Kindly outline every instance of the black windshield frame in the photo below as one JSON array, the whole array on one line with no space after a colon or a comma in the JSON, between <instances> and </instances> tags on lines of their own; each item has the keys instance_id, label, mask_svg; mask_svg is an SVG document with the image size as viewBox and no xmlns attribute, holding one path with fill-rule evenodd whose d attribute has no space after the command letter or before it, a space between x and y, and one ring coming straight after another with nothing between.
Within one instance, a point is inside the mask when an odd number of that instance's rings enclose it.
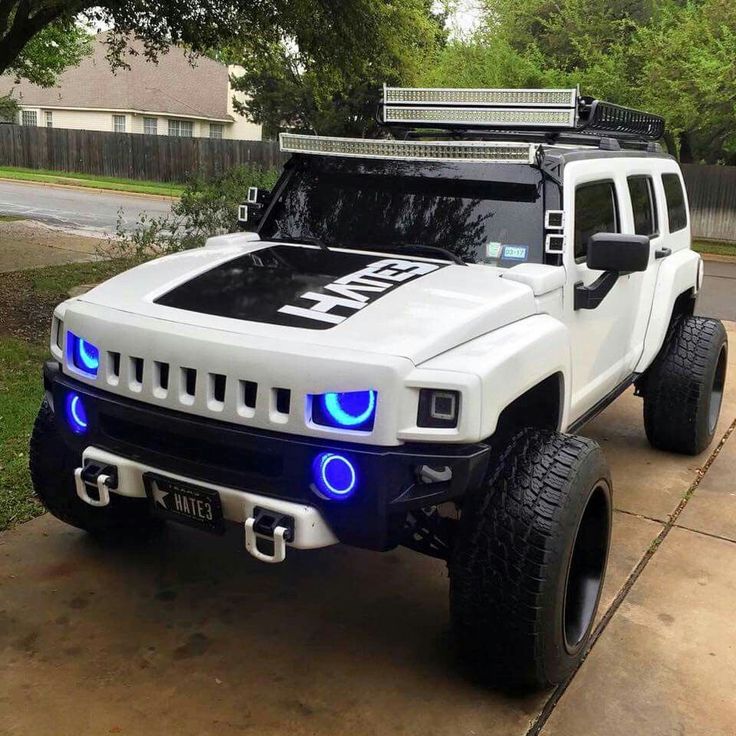
<instances>
[{"instance_id":1,"label":"black windshield frame","mask_svg":"<svg viewBox=\"0 0 736 736\"><path fill-rule=\"evenodd\" d=\"M439 162L296 155L288 162L284 174L275 189L273 199L256 229L261 239L277 241L281 238L320 237L329 246L400 253L403 245L421 244L443 247L467 261L509 267L521 262L544 263L544 210L548 182L539 169L531 165L464 162ZM342 221L333 219L328 229L327 221L334 211L329 198L333 186L335 196L346 191L353 197L376 197L377 208L382 194L401 205L403 195L418 203L413 212L414 220L399 233L396 218L388 214L379 222L386 209L378 209L373 214L364 202L348 211L363 213L364 219L355 226L352 219L341 229ZM322 191L326 193L325 201L307 207L304 199ZM301 197L303 214L295 215L297 197ZM428 202L432 203L432 215L421 208ZM410 233L419 233L417 238L405 238ZM315 215L315 207L323 211Z\"/></svg>"}]
</instances>

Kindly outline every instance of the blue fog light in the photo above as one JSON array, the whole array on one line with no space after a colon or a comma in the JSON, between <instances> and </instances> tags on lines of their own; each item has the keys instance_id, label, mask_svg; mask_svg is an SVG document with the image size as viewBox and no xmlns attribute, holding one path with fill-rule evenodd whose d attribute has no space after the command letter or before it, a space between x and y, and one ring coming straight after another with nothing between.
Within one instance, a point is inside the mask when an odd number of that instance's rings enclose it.
<instances>
[{"instance_id":1,"label":"blue fog light","mask_svg":"<svg viewBox=\"0 0 736 736\"><path fill-rule=\"evenodd\" d=\"M318 424L340 428L359 429L372 429L375 414L377 395L375 391L361 391L337 393L327 393L316 397L316 409L313 413L313 420Z\"/></svg>"},{"instance_id":2,"label":"blue fog light","mask_svg":"<svg viewBox=\"0 0 736 736\"><path fill-rule=\"evenodd\" d=\"M66 418L69 425L73 432L77 434L82 434L86 432L88 427L88 420L86 410L81 396L75 392L70 392L66 398Z\"/></svg>"},{"instance_id":3,"label":"blue fog light","mask_svg":"<svg viewBox=\"0 0 736 736\"><path fill-rule=\"evenodd\" d=\"M95 345L77 336L70 332L69 337L71 345L71 353L72 361L75 367L84 372L91 375L96 375L99 368L99 350Z\"/></svg>"},{"instance_id":4,"label":"blue fog light","mask_svg":"<svg viewBox=\"0 0 736 736\"><path fill-rule=\"evenodd\" d=\"M313 466L314 483L321 494L328 498L338 500L345 499L351 496L357 487L357 471L353 464L343 455L332 453L322 453L316 457Z\"/></svg>"}]
</instances>

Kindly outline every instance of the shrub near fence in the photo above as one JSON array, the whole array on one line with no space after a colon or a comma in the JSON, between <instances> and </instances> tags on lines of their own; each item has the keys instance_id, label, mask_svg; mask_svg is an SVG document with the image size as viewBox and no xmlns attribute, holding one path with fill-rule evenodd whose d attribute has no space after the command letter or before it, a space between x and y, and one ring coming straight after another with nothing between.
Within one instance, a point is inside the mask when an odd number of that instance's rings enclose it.
<instances>
[{"instance_id":1,"label":"shrub near fence","mask_svg":"<svg viewBox=\"0 0 736 736\"><path fill-rule=\"evenodd\" d=\"M215 140L207 138L186 138L9 125L0 125L0 165L98 175L131 179L164 182L184 182L197 174L210 178L239 165L249 165L264 168L280 167L286 159L275 142L231 140Z\"/></svg>"}]
</instances>

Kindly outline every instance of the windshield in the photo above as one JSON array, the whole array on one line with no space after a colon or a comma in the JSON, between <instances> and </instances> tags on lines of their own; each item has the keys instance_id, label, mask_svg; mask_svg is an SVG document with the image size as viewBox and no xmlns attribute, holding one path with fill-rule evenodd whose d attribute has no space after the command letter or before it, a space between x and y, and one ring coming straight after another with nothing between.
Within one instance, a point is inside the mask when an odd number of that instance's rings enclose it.
<instances>
[{"instance_id":1,"label":"windshield","mask_svg":"<svg viewBox=\"0 0 736 736\"><path fill-rule=\"evenodd\" d=\"M412 250L421 255L418 246L439 247L459 256L465 261L509 267L522 262L543 262L543 188L540 172L530 166L515 165L389 161L311 157L298 158L284 188L259 230L262 239L283 240L317 239L329 246L390 251Z\"/></svg>"}]
</instances>

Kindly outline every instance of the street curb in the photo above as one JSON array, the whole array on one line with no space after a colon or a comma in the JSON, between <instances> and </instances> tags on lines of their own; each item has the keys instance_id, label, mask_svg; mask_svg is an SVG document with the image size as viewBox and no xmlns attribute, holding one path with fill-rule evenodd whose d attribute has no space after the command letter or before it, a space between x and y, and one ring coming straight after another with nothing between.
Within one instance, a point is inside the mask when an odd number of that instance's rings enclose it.
<instances>
[{"instance_id":1,"label":"street curb","mask_svg":"<svg viewBox=\"0 0 736 736\"><path fill-rule=\"evenodd\" d=\"M5 177L0 174L0 181L10 182L22 185L51 187L57 189L73 189L73 190L104 194L115 194L146 199L157 199L163 201L177 201L180 197L172 195L149 194L138 192L132 192L115 189L106 189L95 187L90 187L73 184L66 184L54 183L32 180L28 180Z\"/></svg>"},{"instance_id":2,"label":"street curb","mask_svg":"<svg viewBox=\"0 0 736 736\"><path fill-rule=\"evenodd\" d=\"M718 262L729 263L736 263L736 256L732 256L716 254L706 253L700 253L701 258L706 261Z\"/></svg>"}]
</instances>

